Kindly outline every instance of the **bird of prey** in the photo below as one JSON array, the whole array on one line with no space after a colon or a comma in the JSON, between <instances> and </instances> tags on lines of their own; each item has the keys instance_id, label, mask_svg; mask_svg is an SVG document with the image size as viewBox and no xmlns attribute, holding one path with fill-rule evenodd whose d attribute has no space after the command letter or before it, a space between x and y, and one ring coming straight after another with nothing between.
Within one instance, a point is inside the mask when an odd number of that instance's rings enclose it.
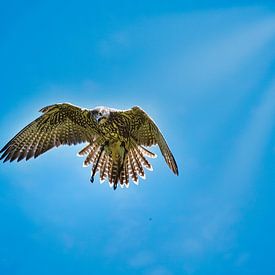
<instances>
[{"instance_id":1,"label":"bird of prey","mask_svg":"<svg viewBox=\"0 0 275 275\"><path fill-rule=\"evenodd\" d=\"M0 151L1 157L5 161L10 161L35 158L52 148L67 144L68 145L76 144L85 142L88 143L77 155L87 157L82 165L87 166L92 165L91 174L91 182L93 182L95 174L99 171L100 183L108 178L110 186L116 189L118 184L122 187L128 187L130 178L132 179L134 183L138 183L138 176L145 178L145 173L143 167L152 170L152 166L145 157L153 158L157 156L145 148L154 145L158 145L163 156L166 162L174 174L178 175L178 168L175 160L163 136L154 121L139 107L135 106L128 110L120 110L104 107L97 107L93 109L84 109L68 103L49 105L41 109L42 115L36 119L24 128L9 141Z\"/></svg>"}]
</instances>

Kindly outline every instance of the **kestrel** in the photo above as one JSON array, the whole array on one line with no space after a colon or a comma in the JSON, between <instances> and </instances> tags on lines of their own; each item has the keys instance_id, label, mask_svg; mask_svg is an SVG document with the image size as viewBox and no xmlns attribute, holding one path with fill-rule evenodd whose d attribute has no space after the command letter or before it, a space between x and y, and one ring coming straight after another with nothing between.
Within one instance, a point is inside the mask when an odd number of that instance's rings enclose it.
<instances>
[{"instance_id":1,"label":"kestrel","mask_svg":"<svg viewBox=\"0 0 275 275\"><path fill-rule=\"evenodd\" d=\"M0 151L1 155L0 159L4 158L4 162L24 159L28 160L33 157L35 158L52 148L67 144L68 145L76 144L85 142L88 143L77 155L87 157L82 165L87 166L92 165L91 174L91 182L93 182L95 174L99 171L100 183L108 178L110 186L116 189L118 184L122 187L128 187L130 178L132 179L134 183L138 183L139 176L145 179L145 173L143 167L152 170L152 166L145 157L153 158L157 156L145 148L154 145L158 145L163 156L167 164L174 174L178 175L178 168L175 160L163 136L154 121L140 108L136 106L128 110L120 110L104 107L97 107L93 109L86 109L78 107L68 103L49 105L41 109L42 115L29 124L10 140Z\"/></svg>"}]
</instances>

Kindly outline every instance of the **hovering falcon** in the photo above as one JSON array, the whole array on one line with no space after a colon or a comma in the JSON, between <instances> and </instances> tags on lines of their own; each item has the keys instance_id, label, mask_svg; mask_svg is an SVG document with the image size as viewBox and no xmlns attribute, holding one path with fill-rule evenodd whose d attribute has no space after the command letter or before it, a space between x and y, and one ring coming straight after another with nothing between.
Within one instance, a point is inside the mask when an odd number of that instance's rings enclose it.
<instances>
[{"instance_id":1,"label":"hovering falcon","mask_svg":"<svg viewBox=\"0 0 275 275\"><path fill-rule=\"evenodd\" d=\"M91 182L93 182L95 174L99 171L100 183L108 178L110 186L116 189L118 184L122 187L128 187L130 178L132 179L134 183L138 183L138 176L145 178L145 173L143 167L152 170L152 166L145 157L153 158L157 156L144 147L158 145L163 156L167 164L174 174L178 175L178 168L175 160L163 136L158 128L151 118L140 108L136 106L128 110L118 110L105 107L97 107L94 109L85 109L66 103L61 104L56 104L45 107L40 110L43 114L28 125L10 140L0 151L1 157L5 161L10 161L35 158L52 148L65 144L70 145L84 142L89 143L77 154L80 156L86 156L83 166L92 165L91 174Z\"/></svg>"}]
</instances>

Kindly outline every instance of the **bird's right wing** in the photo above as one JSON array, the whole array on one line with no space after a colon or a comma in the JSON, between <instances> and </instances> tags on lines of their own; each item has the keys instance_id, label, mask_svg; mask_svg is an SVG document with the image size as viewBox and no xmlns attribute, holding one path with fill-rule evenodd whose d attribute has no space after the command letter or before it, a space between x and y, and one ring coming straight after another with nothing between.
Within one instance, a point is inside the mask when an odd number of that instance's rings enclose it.
<instances>
[{"instance_id":1,"label":"bird's right wing","mask_svg":"<svg viewBox=\"0 0 275 275\"><path fill-rule=\"evenodd\" d=\"M9 160L11 161L15 160L19 161L25 158L27 160L32 157L36 157L56 146L57 147L62 144L66 144L70 145L85 142L92 142L94 138L98 135L97 130L96 123L91 116L89 110L80 108L67 103L56 104L45 107L40 110L43 114L24 128L3 147L0 152L2 154L0 158L1 159L5 158L4 162Z\"/></svg>"},{"instance_id":2,"label":"bird's right wing","mask_svg":"<svg viewBox=\"0 0 275 275\"><path fill-rule=\"evenodd\" d=\"M131 118L131 123L133 128L130 133L137 143L139 145L149 146L154 145L158 145L165 160L168 165L174 174L178 175L178 168L176 162L172 153L168 146L168 145L163 136L161 132L155 123L149 116L149 115L140 108L136 106L131 109L123 112L127 117Z\"/></svg>"}]
</instances>

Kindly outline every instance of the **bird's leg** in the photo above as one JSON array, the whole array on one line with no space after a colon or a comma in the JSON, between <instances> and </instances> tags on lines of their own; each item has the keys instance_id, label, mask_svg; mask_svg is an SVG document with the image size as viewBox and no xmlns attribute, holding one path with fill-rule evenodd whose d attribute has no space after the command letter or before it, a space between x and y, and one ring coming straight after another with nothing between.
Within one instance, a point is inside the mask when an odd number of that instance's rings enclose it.
<instances>
[{"instance_id":1,"label":"bird's leg","mask_svg":"<svg viewBox=\"0 0 275 275\"><path fill-rule=\"evenodd\" d=\"M124 167L125 163L125 160L128 153L128 151L124 146L125 151L123 157L122 163L121 163L119 171L119 176L121 172Z\"/></svg>"},{"instance_id":2,"label":"bird's leg","mask_svg":"<svg viewBox=\"0 0 275 275\"><path fill-rule=\"evenodd\" d=\"M98 157L95 165L92 172L92 176L91 176L90 180L93 184L94 180L94 177L96 173L100 158L103 152L104 148L107 143L108 142L106 142L102 144L100 148L100 152L99 157Z\"/></svg>"}]
</instances>

